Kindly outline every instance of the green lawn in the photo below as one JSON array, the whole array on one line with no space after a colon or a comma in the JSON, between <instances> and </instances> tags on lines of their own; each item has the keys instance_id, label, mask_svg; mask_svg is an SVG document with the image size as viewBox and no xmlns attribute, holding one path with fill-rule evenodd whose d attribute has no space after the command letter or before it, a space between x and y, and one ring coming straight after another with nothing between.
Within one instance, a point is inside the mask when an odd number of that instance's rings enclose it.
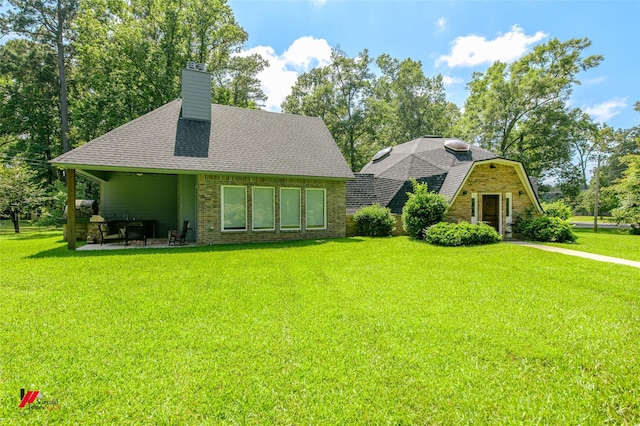
<instances>
[{"instance_id":1,"label":"green lawn","mask_svg":"<svg viewBox=\"0 0 640 426\"><path fill-rule=\"evenodd\" d=\"M553 243L545 243L548 245L581 251L631 260L640 261L640 236L634 235L630 235L628 229L610 229L600 228L596 234L592 229L577 228L573 230L579 237L575 244Z\"/></svg>"},{"instance_id":2,"label":"green lawn","mask_svg":"<svg viewBox=\"0 0 640 426\"><path fill-rule=\"evenodd\" d=\"M35 221L19 220L20 229L20 233L24 234L42 231L43 230L52 230L57 228L53 226L49 227L44 227L35 225ZM0 220L0 235L15 235L14 224L9 220Z\"/></svg>"},{"instance_id":3,"label":"green lawn","mask_svg":"<svg viewBox=\"0 0 640 426\"><path fill-rule=\"evenodd\" d=\"M59 232L0 237L0 423L37 424L61 422L88 424L510 424L637 424L640 420L640 272L635 268L598 262L506 244L469 248L440 248L398 237L390 239L357 238L280 244L93 252L67 252ZM20 388L41 391L47 400L55 399L60 410L18 409Z\"/></svg>"},{"instance_id":4,"label":"green lawn","mask_svg":"<svg viewBox=\"0 0 640 426\"><path fill-rule=\"evenodd\" d=\"M570 217L569 221L574 222L582 222L593 223L593 217L592 215L590 216L574 216ZM599 223L612 223L614 222L612 217L599 217L598 220Z\"/></svg>"}]
</instances>

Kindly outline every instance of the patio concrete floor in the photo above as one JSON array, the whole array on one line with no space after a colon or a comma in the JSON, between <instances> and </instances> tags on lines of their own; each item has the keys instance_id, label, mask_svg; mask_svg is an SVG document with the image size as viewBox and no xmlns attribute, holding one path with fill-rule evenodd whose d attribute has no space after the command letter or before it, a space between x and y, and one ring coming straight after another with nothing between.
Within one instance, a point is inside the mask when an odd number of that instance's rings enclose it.
<instances>
[{"instance_id":1,"label":"patio concrete floor","mask_svg":"<svg viewBox=\"0 0 640 426\"><path fill-rule=\"evenodd\" d=\"M143 245L141 241L134 241L125 246L124 242L116 243L108 243L102 245L98 243L94 244L86 244L76 249L78 251L88 251L111 250L120 250L143 249L179 248L182 247L194 247L197 245L192 242L188 242L182 246L178 245L168 245L168 238L157 238L155 239L147 239L147 244Z\"/></svg>"}]
</instances>

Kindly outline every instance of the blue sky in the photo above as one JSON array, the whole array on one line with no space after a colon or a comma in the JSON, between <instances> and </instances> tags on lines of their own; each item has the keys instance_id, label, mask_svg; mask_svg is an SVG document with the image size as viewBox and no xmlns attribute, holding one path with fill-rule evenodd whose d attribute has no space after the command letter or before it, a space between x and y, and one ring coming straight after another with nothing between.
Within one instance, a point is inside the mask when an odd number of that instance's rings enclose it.
<instances>
[{"instance_id":1,"label":"blue sky","mask_svg":"<svg viewBox=\"0 0 640 426\"><path fill-rule=\"evenodd\" d=\"M495 60L510 62L531 51L532 47L552 39L589 38L593 44L586 54L601 54L605 58L599 67L580 74L581 86L576 87L570 101L571 105L591 114L594 119L617 128L628 128L640 124L640 114L633 110L633 105L640 97L640 1L473 1L295 0L228 0L238 22L249 34L247 51L260 53L270 61L271 67L261 75L264 89L268 96L267 109L277 110L298 74L328 61L331 47L339 45L351 57L366 48L374 58L385 52L398 59L410 58L421 61L426 76L444 75L448 99L462 107L467 96L466 84L474 71L484 72Z\"/></svg>"}]
</instances>

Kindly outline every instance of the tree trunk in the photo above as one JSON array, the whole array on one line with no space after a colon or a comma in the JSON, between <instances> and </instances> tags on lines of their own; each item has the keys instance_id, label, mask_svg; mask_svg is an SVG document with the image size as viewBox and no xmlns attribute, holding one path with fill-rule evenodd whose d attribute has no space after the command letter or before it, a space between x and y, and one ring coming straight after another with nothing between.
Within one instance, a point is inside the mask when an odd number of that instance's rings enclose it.
<instances>
[{"instance_id":1,"label":"tree trunk","mask_svg":"<svg viewBox=\"0 0 640 426\"><path fill-rule=\"evenodd\" d=\"M19 224L19 214L17 211L11 210L10 213L10 217L12 222L14 226L14 230L16 234L20 233Z\"/></svg>"},{"instance_id":2,"label":"tree trunk","mask_svg":"<svg viewBox=\"0 0 640 426\"><path fill-rule=\"evenodd\" d=\"M57 49L57 58L60 81L60 112L61 130L62 150L64 154L69 151L70 147L68 139L68 109L67 88L64 55L63 28L63 21L61 0L58 0L58 19L56 39Z\"/></svg>"}]
</instances>

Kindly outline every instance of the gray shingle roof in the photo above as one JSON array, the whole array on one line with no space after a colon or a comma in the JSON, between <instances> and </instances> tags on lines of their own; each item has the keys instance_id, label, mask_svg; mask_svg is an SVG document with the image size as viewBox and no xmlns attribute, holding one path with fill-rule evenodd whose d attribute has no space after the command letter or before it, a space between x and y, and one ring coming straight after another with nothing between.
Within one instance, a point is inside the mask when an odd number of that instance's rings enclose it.
<instances>
[{"instance_id":1,"label":"gray shingle roof","mask_svg":"<svg viewBox=\"0 0 640 426\"><path fill-rule=\"evenodd\" d=\"M343 156L322 120L318 118L284 114L212 104L211 123L180 119L181 100L178 99L115 129L77 148L54 159L52 163L60 166L91 169L146 170L173 172L191 172L277 175L350 179L353 175Z\"/></svg>"},{"instance_id":2,"label":"gray shingle roof","mask_svg":"<svg viewBox=\"0 0 640 426\"><path fill-rule=\"evenodd\" d=\"M374 187L374 175L370 174L355 174L355 180L349 181L346 190L346 198L347 202L346 206L347 214L354 214L360 207L372 205L377 202L376 197L376 193Z\"/></svg>"},{"instance_id":3,"label":"gray shingle roof","mask_svg":"<svg viewBox=\"0 0 640 426\"><path fill-rule=\"evenodd\" d=\"M450 200L462 183L472 165L476 161L497 158L495 154L475 146L471 145L468 152L455 152L445 148L444 144L448 140L443 138L421 137L403 144L395 146L389 155L381 160L369 163L362 168L361 173L372 174L376 177L374 184L376 201L382 205L390 208L393 213L401 213L403 206L408 198L406 193L413 189L408 179L414 178L422 183L427 183L429 190L441 193ZM352 183L347 182L347 191Z\"/></svg>"}]
</instances>

